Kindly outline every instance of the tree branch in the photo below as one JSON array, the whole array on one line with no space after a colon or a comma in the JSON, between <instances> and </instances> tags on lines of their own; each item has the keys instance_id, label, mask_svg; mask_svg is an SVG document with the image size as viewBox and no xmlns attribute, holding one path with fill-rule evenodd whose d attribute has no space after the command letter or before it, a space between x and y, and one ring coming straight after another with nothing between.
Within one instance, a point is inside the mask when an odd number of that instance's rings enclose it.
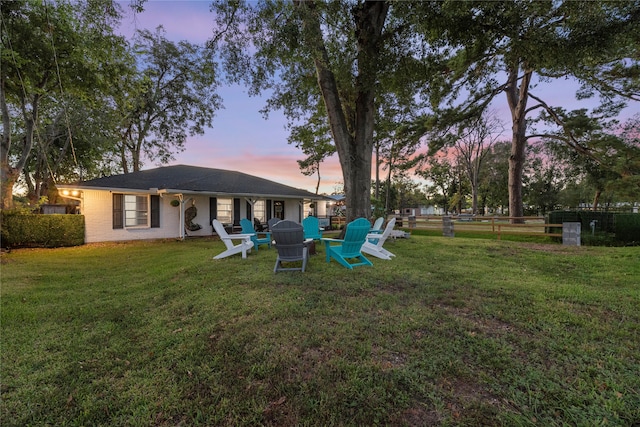
<instances>
[{"instance_id":1,"label":"tree branch","mask_svg":"<svg viewBox=\"0 0 640 427\"><path fill-rule=\"evenodd\" d=\"M583 147L573 134L564 121L557 113L554 109L547 104L541 99L530 93L529 96L537 101L551 117L554 121L564 132L565 138L561 138L550 134L545 137L561 140L579 153L588 157L601 164L603 163L602 159L595 155L593 153L590 149Z\"/></svg>"}]
</instances>

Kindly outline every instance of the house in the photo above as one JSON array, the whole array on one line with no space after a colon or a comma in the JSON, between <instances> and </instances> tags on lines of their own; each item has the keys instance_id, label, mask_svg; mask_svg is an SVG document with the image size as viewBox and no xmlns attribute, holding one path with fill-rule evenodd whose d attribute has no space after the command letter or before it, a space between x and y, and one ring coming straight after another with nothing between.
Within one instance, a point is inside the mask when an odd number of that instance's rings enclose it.
<instances>
[{"instance_id":1,"label":"house","mask_svg":"<svg viewBox=\"0 0 640 427\"><path fill-rule=\"evenodd\" d=\"M322 200L317 202L311 201L305 204L305 212L316 217L327 217L338 215L339 211L345 212L345 196L341 194L339 195L326 195Z\"/></svg>"},{"instance_id":2,"label":"house","mask_svg":"<svg viewBox=\"0 0 640 427\"><path fill-rule=\"evenodd\" d=\"M239 172L183 165L176 165L95 179L74 184L58 184L59 195L80 202L79 211L85 218L85 243L97 242L163 238L183 238L187 236L205 236L213 234L212 220L216 218L231 230L239 225L240 218L255 218L263 224L273 217L300 222L303 218L303 207L305 202L324 200L323 196L268 180Z\"/></svg>"}]
</instances>

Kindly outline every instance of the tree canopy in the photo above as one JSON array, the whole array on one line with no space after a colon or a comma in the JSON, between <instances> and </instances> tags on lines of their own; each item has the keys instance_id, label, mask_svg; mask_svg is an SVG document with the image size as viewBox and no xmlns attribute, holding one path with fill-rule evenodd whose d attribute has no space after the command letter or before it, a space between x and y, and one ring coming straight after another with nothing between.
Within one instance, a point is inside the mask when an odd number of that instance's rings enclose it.
<instances>
[{"instance_id":1,"label":"tree canopy","mask_svg":"<svg viewBox=\"0 0 640 427\"><path fill-rule=\"evenodd\" d=\"M438 89L432 92L435 113L422 120L425 131L438 134L456 122L478 114L487 108L497 95L504 94L511 114L512 128L512 147L509 159L509 207L511 216L523 216L522 182L528 136L528 121L534 111L542 111L554 116L559 106L549 105L537 94L531 83L535 73L544 81L562 78L576 78L582 85L579 96L584 98L600 94L604 105L596 110L615 115L627 100L637 100L640 83L639 47L640 29L640 5L639 1L617 2L524 1L520 2L473 2L420 2L421 7L430 10L415 15L417 28L424 34L433 34L432 40L440 49L439 67L442 71ZM564 123L558 121L557 126L564 127Z\"/></svg>"},{"instance_id":2,"label":"tree canopy","mask_svg":"<svg viewBox=\"0 0 640 427\"><path fill-rule=\"evenodd\" d=\"M163 27L158 27L154 33L147 30L137 31L133 48L139 65L129 81L122 82L114 96L118 118L117 126L119 137L116 149L119 154L122 168L125 173L140 170L144 160L167 163L175 153L183 150L188 135L202 134L206 128L211 127L214 114L221 106L221 98L216 94L217 84L216 66L210 51L186 41L175 43L166 39Z\"/></svg>"},{"instance_id":3,"label":"tree canopy","mask_svg":"<svg viewBox=\"0 0 640 427\"><path fill-rule=\"evenodd\" d=\"M220 48L226 71L234 82L241 81L248 85L252 94L268 92L269 96L265 110L282 109L291 122L308 123L321 102L342 168L348 219L371 216L371 174L373 142L379 100L391 93L401 99L411 99L424 90L425 76L415 64L417 56L425 57L419 46L409 42L414 37L403 16L411 11L398 2L397 16L390 13L391 3L386 1L284 2L275 1L247 2L215 2L218 32L210 44Z\"/></svg>"},{"instance_id":4,"label":"tree canopy","mask_svg":"<svg viewBox=\"0 0 640 427\"><path fill-rule=\"evenodd\" d=\"M216 93L218 78L211 51L185 41L177 43L166 40L162 29L138 31L133 45L113 31L121 18L121 4L112 0L37 2L22 0L13 2L3 2L1 11L2 47L2 73L0 77L0 109L2 113L2 143L0 149L2 209L13 205L13 187L21 176L32 201L44 196L57 180L88 179L103 173L138 171L145 161L165 163L183 149L188 135L200 134L211 125L215 113L221 106L221 99ZM134 7L143 7L144 3L135 3Z\"/></svg>"},{"instance_id":5,"label":"tree canopy","mask_svg":"<svg viewBox=\"0 0 640 427\"><path fill-rule=\"evenodd\" d=\"M3 2L0 13L2 46L1 52L2 72L0 76L0 108L2 112L2 141L0 145L0 174L2 198L2 208L12 207L13 186L29 161L34 144L34 135L38 133L41 125L41 113L44 108L55 108L52 104L58 103L59 108L64 109L71 96L89 103L101 89L106 88L122 65L111 60L124 43L123 39L114 35L113 26L119 17L118 11L110 1L40 3L22 0L13 2ZM72 144L71 134L67 133L68 143ZM63 116L66 123L68 118Z\"/></svg>"},{"instance_id":6,"label":"tree canopy","mask_svg":"<svg viewBox=\"0 0 640 427\"><path fill-rule=\"evenodd\" d=\"M188 136L203 133L222 104L216 92L223 72L228 82L247 84L250 95L267 95L264 114L281 109L289 121L290 139L307 157L299 161L302 173L319 175L322 161L336 151L341 165L349 219L371 216L371 177L374 149L376 173L387 168L386 197L389 201L393 174L399 172L396 182L403 181L402 172L417 165L419 146L427 141L430 154L456 143L456 132L478 119L503 95L511 115L511 149L504 162L508 162L509 214L520 217L524 206L523 185L527 171L537 160L528 146L536 139L558 147L555 153L599 186L635 197L639 181L637 119L620 126L616 116L626 104L640 101L640 1L583 3L564 1L470 2L337 0L331 1L214 1L214 35L205 49L188 42L168 42L162 29L138 31L133 45L113 32L120 17L120 3L110 0L39 2L21 0L3 3L0 96L2 127L0 162L3 208L11 205L12 188L21 175L34 198L43 193L56 178L87 178L100 173L136 171L147 162L165 163L184 148ZM580 82L579 99L598 98L599 107L571 111L544 98L536 86L567 77ZM469 170L475 197L490 197L482 175ZM504 154L502 148L485 153L493 168ZM457 185L446 185L461 194L462 182L456 174ZM134 8L144 8L144 0L132 2ZM423 163L439 169L441 160Z\"/></svg>"}]
</instances>

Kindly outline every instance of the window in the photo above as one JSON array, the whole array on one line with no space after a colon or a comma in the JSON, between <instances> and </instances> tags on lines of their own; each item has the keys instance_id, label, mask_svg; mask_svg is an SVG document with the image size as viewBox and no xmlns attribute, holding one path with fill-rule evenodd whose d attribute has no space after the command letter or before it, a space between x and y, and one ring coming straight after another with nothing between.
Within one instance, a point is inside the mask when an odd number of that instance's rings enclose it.
<instances>
[{"instance_id":1,"label":"window","mask_svg":"<svg viewBox=\"0 0 640 427\"><path fill-rule=\"evenodd\" d=\"M131 227L148 226L148 197L146 196L129 195L125 194L124 197L124 216L125 218L124 227Z\"/></svg>"},{"instance_id":2,"label":"window","mask_svg":"<svg viewBox=\"0 0 640 427\"><path fill-rule=\"evenodd\" d=\"M233 199L219 198L217 200L217 218L221 223L226 224L231 224L233 216Z\"/></svg>"},{"instance_id":3,"label":"window","mask_svg":"<svg viewBox=\"0 0 640 427\"><path fill-rule=\"evenodd\" d=\"M160 197L156 195L137 195L113 193L113 229L118 229L149 226L152 228L156 228L160 227Z\"/></svg>"},{"instance_id":4,"label":"window","mask_svg":"<svg viewBox=\"0 0 640 427\"><path fill-rule=\"evenodd\" d=\"M263 223L266 223L267 220L266 215L266 208L265 210L266 205L264 200L260 200L255 202L253 216Z\"/></svg>"}]
</instances>

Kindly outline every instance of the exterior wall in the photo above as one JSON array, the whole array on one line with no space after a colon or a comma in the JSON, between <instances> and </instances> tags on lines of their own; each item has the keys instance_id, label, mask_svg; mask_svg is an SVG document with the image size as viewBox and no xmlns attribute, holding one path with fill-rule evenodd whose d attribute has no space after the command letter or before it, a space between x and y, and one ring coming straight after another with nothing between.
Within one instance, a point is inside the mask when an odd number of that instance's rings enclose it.
<instances>
[{"instance_id":1,"label":"exterior wall","mask_svg":"<svg viewBox=\"0 0 640 427\"><path fill-rule=\"evenodd\" d=\"M84 190L84 196L82 213L85 217L85 242L90 243L97 242L168 238L179 238L179 209L169 205L171 198L166 197L160 199L160 228L154 228L147 227L133 228L113 229L113 216L112 193L108 191Z\"/></svg>"},{"instance_id":2,"label":"exterior wall","mask_svg":"<svg viewBox=\"0 0 640 427\"><path fill-rule=\"evenodd\" d=\"M197 215L192 221L192 222L201 226L201 230L192 231L186 230L185 236L208 236L212 235L213 231L212 225L209 221L210 216L209 201L209 196L185 196L184 210L188 208L192 205L192 200L193 200L197 209ZM170 209L169 214L169 218L165 218L161 213L161 227L163 226L165 219L171 222L176 234L176 237L179 237L180 227L179 225L180 207L173 207L169 205ZM170 203L170 199L175 201L176 197L168 195L161 199L161 204Z\"/></svg>"},{"instance_id":3,"label":"exterior wall","mask_svg":"<svg viewBox=\"0 0 640 427\"><path fill-rule=\"evenodd\" d=\"M300 200L294 199L284 199L284 215L285 219L294 221L300 223L303 218L301 218L301 207Z\"/></svg>"},{"instance_id":4,"label":"exterior wall","mask_svg":"<svg viewBox=\"0 0 640 427\"><path fill-rule=\"evenodd\" d=\"M82 213L85 217L85 243L92 243L99 242L171 238L179 238L181 230L184 226L180 224L180 207L171 206L170 202L177 198L170 195L160 196L160 227L156 228L146 227L133 228L113 229L113 219L112 192L100 190L83 190ZM184 236L210 236L214 232L210 221L209 196L195 196L185 195L184 209L190 207L193 201L197 209L197 215L191 222L201 225L201 229L196 231L186 231ZM284 202L284 218L298 222L302 221L300 199L287 199L281 198ZM246 218L246 201L241 196L240 211L240 218Z\"/></svg>"}]
</instances>

